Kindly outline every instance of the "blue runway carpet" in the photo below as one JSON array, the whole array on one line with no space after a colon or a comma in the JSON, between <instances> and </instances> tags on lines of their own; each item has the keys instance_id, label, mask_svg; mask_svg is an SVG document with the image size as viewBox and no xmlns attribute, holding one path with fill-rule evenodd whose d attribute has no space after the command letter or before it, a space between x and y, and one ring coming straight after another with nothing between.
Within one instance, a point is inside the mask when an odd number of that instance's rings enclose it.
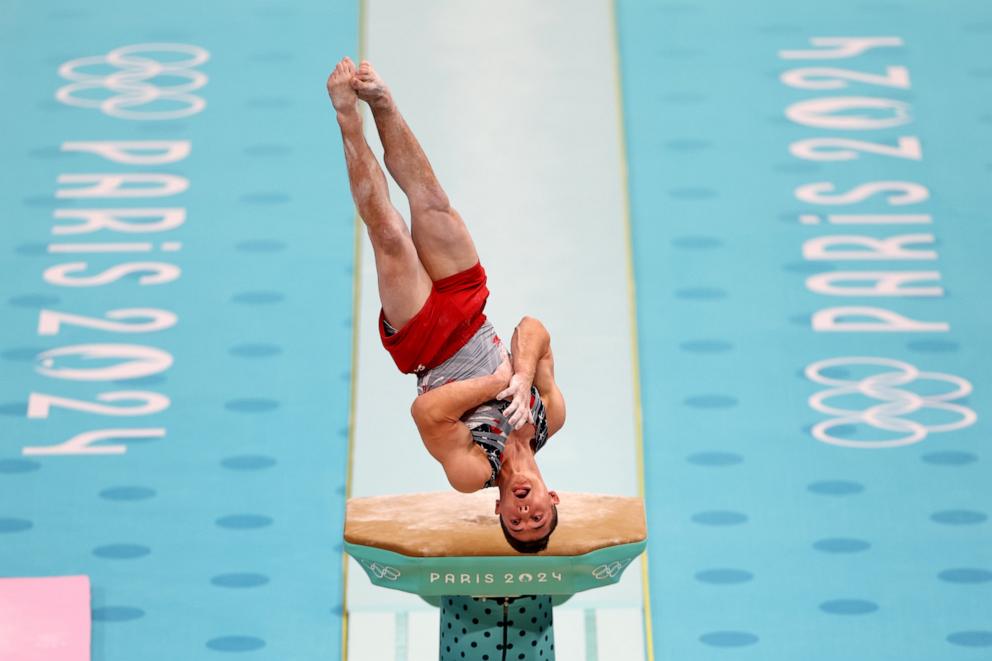
<instances>
[{"instance_id":1,"label":"blue runway carpet","mask_svg":"<svg viewBox=\"0 0 992 661\"><path fill-rule=\"evenodd\" d=\"M992 644L989 604L992 574L986 413L991 402L988 228L992 72L987 63L992 14L983 2L653 3L623 0L619 9L642 368L653 629L656 659L836 660L842 658L919 660L979 659Z\"/></svg>"},{"instance_id":2,"label":"blue runway carpet","mask_svg":"<svg viewBox=\"0 0 992 661\"><path fill-rule=\"evenodd\" d=\"M335 658L341 650L341 527L346 467L352 299L353 212L324 80L339 55L357 51L357 8L353 3L187 2L165 3L9 3L2 22L5 145L0 253L2 393L0 397L0 575L89 574L93 585L93 658L102 661L133 659L209 659L224 651L255 651L253 658L293 659ZM72 439L78 444L58 454L25 454ZM118 445L124 453L97 454ZM93 210L117 210L98 219Z\"/></svg>"}]
</instances>

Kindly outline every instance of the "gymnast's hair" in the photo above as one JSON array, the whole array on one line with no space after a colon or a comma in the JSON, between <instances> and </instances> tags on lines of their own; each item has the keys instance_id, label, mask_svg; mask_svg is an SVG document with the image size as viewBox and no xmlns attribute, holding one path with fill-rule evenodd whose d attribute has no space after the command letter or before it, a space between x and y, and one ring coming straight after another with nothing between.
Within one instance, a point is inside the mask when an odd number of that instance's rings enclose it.
<instances>
[{"instance_id":1,"label":"gymnast's hair","mask_svg":"<svg viewBox=\"0 0 992 661\"><path fill-rule=\"evenodd\" d=\"M548 533L543 537L528 541L523 541L513 537L504 522L502 516L499 517L501 527L504 535L508 543L519 553L536 553L546 549L551 535L557 526L558 520L557 506L552 504L552 518L549 527Z\"/></svg>"}]
</instances>

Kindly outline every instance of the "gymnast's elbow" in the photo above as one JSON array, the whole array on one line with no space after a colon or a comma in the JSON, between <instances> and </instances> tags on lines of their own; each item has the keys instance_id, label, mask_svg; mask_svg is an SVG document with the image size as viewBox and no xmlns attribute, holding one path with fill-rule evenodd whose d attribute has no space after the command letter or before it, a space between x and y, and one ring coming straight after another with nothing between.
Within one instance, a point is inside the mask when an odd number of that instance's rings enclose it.
<instances>
[{"instance_id":1,"label":"gymnast's elbow","mask_svg":"<svg viewBox=\"0 0 992 661\"><path fill-rule=\"evenodd\" d=\"M411 405L410 410L411 415L416 422L423 413L424 407L422 401L422 397L418 396L414 400Z\"/></svg>"},{"instance_id":2,"label":"gymnast's elbow","mask_svg":"<svg viewBox=\"0 0 992 661\"><path fill-rule=\"evenodd\" d=\"M465 466L452 466L448 464L443 464L446 476L451 487L457 491L463 493L472 493L480 489L480 485L484 483L486 478L482 476L475 474L475 471L468 470L464 470Z\"/></svg>"},{"instance_id":3,"label":"gymnast's elbow","mask_svg":"<svg viewBox=\"0 0 992 661\"><path fill-rule=\"evenodd\" d=\"M452 411L446 410L451 407L446 405L446 400L434 396L434 391L430 391L415 398L411 406L411 414L418 426L431 427L445 426L459 421L460 417Z\"/></svg>"},{"instance_id":4,"label":"gymnast's elbow","mask_svg":"<svg viewBox=\"0 0 992 661\"><path fill-rule=\"evenodd\" d=\"M516 327L526 327L528 326L540 329L546 331L544 324L538 319L532 316L528 315L524 315L518 323Z\"/></svg>"},{"instance_id":5,"label":"gymnast's elbow","mask_svg":"<svg viewBox=\"0 0 992 661\"><path fill-rule=\"evenodd\" d=\"M450 476L448 478L450 486L457 491L463 493L473 493L479 489L479 483L467 480L460 476L456 477Z\"/></svg>"},{"instance_id":6,"label":"gymnast's elbow","mask_svg":"<svg viewBox=\"0 0 992 661\"><path fill-rule=\"evenodd\" d=\"M429 401L422 396L418 396L412 403L410 411L416 425L422 433L434 427L439 421L433 409L430 405Z\"/></svg>"}]
</instances>

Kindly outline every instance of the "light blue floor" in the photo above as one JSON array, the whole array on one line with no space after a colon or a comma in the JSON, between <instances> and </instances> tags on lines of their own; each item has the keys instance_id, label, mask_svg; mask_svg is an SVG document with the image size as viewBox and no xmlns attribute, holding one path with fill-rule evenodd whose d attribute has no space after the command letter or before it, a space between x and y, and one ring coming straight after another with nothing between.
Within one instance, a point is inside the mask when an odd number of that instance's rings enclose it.
<instances>
[{"instance_id":1,"label":"light blue floor","mask_svg":"<svg viewBox=\"0 0 992 661\"><path fill-rule=\"evenodd\" d=\"M216 659L219 651L251 651L258 660L336 658L341 649L341 530L346 462L352 303L353 211L324 80L340 54L357 52L357 6L350 2L179 2L164 3L13 3L0 23L5 99L0 112L5 135L0 272L0 370L0 575L89 574L93 584L93 659ZM62 63L128 45L161 42L191 44L210 52L210 60L196 67L209 81L194 92L208 103L203 111L181 119L141 121L108 116L98 108L71 107L56 100ZM175 361L166 371L139 379L76 382L38 374L34 356L42 349L89 343L136 344L167 351ZM180 207L188 212L184 226L158 234L91 233L53 237L54 209ZM189 190L173 197L55 199L59 174L165 171L189 179ZM25 405L32 392L92 401L101 391L146 390L171 398L167 411L146 416L118 417L54 408L47 419L26 419ZM53 337L36 334L42 308L98 317L118 308L159 308L177 314L179 323L165 331L127 334L69 326ZM193 152L179 163L157 166L116 164L94 155L62 153L64 140L189 140ZM145 260L175 264L183 273L171 283L141 286L133 275L103 286L58 287L42 280L45 269L65 262L86 261L88 276L117 264ZM165 428L164 439L128 442L125 455L23 457L22 447L55 444L85 431L112 428ZM181 241L179 252L46 255L47 243ZM64 357L55 366L84 368L120 362ZM182 85L192 79L189 73L155 78L156 86ZM129 108L139 112L186 107L183 100ZM97 63L84 70L98 79L120 69ZM105 84L79 96L106 98Z\"/></svg>"},{"instance_id":2,"label":"light blue floor","mask_svg":"<svg viewBox=\"0 0 992 661\"><path fill-rule=\"evenodd\" d=\"M870 2L652 3L623 0L619 8L642 366L653 629L656 659L836 660L841 658L923 660L980 658L992 643L989 603L992 575L986 412L990 404L990 320L987 300L990 114L988 48L992 16L986 3ZM806 403L822 386L803 376L805 366L825 358L861 356L899 359L926 371L962 377L974 385L974 394L954 402L977 413L978 421L957 431L932 432L917 444L876 451L815 441L809 427L831 419ZM785 118L785 107L801 100L836 96L887 98L909 103L911 122L896 128L857 131L801 126ZM809 292L803 282L812 274L843 270L940 271L944 295L928 298L829 296ZM905 233L933 233L936 261L807 261L801 244L814 236L856 234L883 237ZM950 322L950 332L814 332L809 315L831 306L878 306L915 319ZM789 142L823 135L893 143L898 136L918 136L924 148L921 162L869 154L848 162L811 162L789 155ZM920 182L931 191L929 201L889 208L876 197L850 206L809 205L794 198L793 189L808 182L836 182L838 192L876 180ZM840 90L792 89L778 79L789 68L829 66L881 74L887 65L909 68L909 91L859 83ZM781 60L777 51L808 49L810 36L900 36L905 45L843 60ZM863 226L803 226L800 213L930 213L931 225ZM920 377L872 399L854 394L831 399L830 404L862 411L876 404L949 391L949 383ZM835 427L833 435L851 443L905 436L861 423ZM925 425L956 423L964 414L927 408L914 413L888 410ZM857 381L885 371L852 364L824 372L830 378ZM867 110L869 118L891 117L890 111Z\"/></svg>"}]
</instances>

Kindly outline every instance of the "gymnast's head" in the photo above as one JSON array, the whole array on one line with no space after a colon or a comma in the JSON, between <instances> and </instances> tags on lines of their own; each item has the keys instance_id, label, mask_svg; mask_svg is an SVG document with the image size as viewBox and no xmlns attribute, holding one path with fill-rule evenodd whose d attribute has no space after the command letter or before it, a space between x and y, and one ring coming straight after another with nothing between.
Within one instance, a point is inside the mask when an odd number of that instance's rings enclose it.
<instances>
[{"instance_id":1,"label":"gymnast's head","mask_svg":"<svg viewBox=\"0 0 992 661\"><path fill-rule=\"evenodd\" d=\"M500 484L500 496L496 502L495 512L499 517L502 530L507 542L519 553L535 553L545 550L558 522L557 506L559 499L557 492L548 489L538 473L536 480L520 475L511 480Z\"/></svg>"},{"instance_id":2,"label":"gymnast's head","mask_svg":"<svg viewBox=\"0 0 992 661\"><path fill-rule=\"evenodd\" d=\"M515 532L508 527L504 518L500 517L501 528L508 543L519 553L536 553L546 549L551 535L557 526L558 516L556 504L551 506L550 522L546 528L540 532L536 530Z\"/></svg>"}]
</instances>

